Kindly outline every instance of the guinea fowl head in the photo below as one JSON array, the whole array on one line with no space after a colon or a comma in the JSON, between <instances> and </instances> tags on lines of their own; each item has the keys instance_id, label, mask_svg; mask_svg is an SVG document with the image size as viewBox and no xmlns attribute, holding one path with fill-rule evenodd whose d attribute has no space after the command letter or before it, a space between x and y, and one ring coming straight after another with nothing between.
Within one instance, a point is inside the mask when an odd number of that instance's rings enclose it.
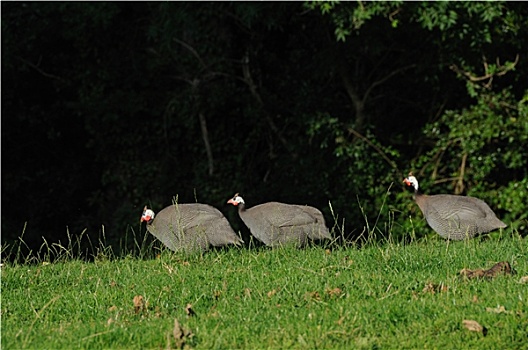
<instances>
[{"instance_id":1,"label":"guinea fowl head","mask_svg":"<svg viewBox=\"0 0 528 350\"><path fill-rule=\"evenodd\" d=\"M227 201L228 204L233 204L231 205L238 206L240 204L245 204L244 200L243 199L239 194L240 193L236 193L232 198Z\"/></svg>"},{"instance_id":2,"label":"guinea fowl head","mask_svg":"<svg viewBox=\"0 0 528 350\"><path fill-rule=\"evenodd\" d=\"M155 215L155 214L152 210L147 208L147 206L145 206L140 221L140 223L145 221L145 222L149 223L154 219Z\"/></svg>"},{"instance_id":3,"label":"guinea fowl head","mask_svg":"<svg viewBox=\"0 0 528 350\"><path fill-rule=\"evenodd\" d=\"M409 187L413 187L414 191L417 192L418 192L419 186L417 179L411 174L413 173L409 173L409 176L402 181Z\"/></svg>"}]
</instances>

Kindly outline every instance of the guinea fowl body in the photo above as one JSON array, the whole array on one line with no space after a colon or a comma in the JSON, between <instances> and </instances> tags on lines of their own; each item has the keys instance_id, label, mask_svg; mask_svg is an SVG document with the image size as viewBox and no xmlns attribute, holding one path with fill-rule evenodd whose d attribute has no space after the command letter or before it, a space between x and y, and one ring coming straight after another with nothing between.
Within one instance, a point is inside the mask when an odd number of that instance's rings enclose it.
<instances>
[{"instance_id":1,"label":"guinea fowl body","mask_svg":"<svg viewBox=\"0 0 528 350\"><path fill-rule=\"evenodd\" d=\"M176 251L180 250L189 251L201 250L205 251L211 246L218 247L231 244L240 246L243 242L235 233L227 220L220 211L213 207L205 204L194 203L192 204L175 204L165 208L158 213L155 217L153 212L145 207L142 219L142 221L147 221L147 230L171 250ZM149 211L153 214L145 218Z\"/></svg>"},{"instance_id":2,"label":"guinea fowl body","mask_svg":"<svg viewBox=\"0 0 528 350\"><path fill-rule=\"evenodd\" d=\"M246 208L245 204L242 198L237 194L227 202L238 207L239 216L250 231L253 236L266 245L272 247L281 246L290 243L295 243L299 247L305 246L309 241L327 239L332 239L322 214L319 210L313 207L307 206L286 204L277 202L270 202L249 208Z\"/></svg>"},{"instance_id":3,"label":"guinea fowl body","mask_svg":"<svg viewBox=\"0 0 528 350\"><path fill-rule=\"evenodd\" d=\"M418 183L415 177L411 175L403 181L408 185L414 188L416 202L423 214L430 227L442 237L451 240L462 240L468 238L472 238L479 234L489 232L497 229L506 227L507 225L497 218L495 214L485 202L475 197L439 194L440 195L426 195L419 192L418 188Z\"/></svg>"}]
</instances>

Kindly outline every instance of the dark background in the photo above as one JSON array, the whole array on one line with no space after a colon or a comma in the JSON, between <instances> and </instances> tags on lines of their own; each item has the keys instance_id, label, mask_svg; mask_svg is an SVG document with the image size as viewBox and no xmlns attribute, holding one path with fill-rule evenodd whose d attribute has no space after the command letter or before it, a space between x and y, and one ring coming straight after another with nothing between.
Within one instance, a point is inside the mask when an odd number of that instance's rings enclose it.
<instances>
[{"instance_id":1,"label":"dark background","mask_svg":"<svg viewBox=\"0 0 528 350\"><path fill-rule=\"evenodd\" d=\"M467 194L485 199L504 221L522 234L526 228L528 185L527 48L528 10L522 3L394 2L355 3L183 2L2 2L2 249L22 236L28 247L37 251L43 242L63 242L68 235L86 234L96 241L104 233L107 243L119 250L132 242L124 238L140 234L139 218L145 204L158 211L177 197L179 202L206 202L222 210L236 229L246 231L233 208L224 203L236 192L241 192L249 206L272 200L317 206L325 214L327 225L350 239L369 232L376 237L407 237L412 230L419 236L430 232L400 180L412 169L425 192Z\"/></svg>"}]
</instances>

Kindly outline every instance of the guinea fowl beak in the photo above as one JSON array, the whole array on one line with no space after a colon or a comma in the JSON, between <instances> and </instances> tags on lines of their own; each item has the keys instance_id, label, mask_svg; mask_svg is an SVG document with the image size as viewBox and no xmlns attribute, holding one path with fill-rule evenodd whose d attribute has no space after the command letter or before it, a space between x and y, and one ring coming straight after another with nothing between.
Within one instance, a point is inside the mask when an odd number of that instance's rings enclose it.
<instances>
[{"instance_id":1,"label":"guinea fowl beak","mask_svg":"<svg viewBox=\"0 0 528 350\"><path fill-rule=\"evenodd\" d=\"M404 183L408 186L412 185L411 184L409 180L407 179L409 178L405 178L403 181L403 183Z\"/></svg>"},{"instance_id":2,"label":"guinea fowl beak","mask_svg":"<svg viewBox=\"0 0 528 350\"><path fill-rule=\"evenodd\" d=\"M227 204L231 204L235 206L239 205L238 204L237 202L232 199L229 199L227 202Z\"/></svg>"}]
</instances>

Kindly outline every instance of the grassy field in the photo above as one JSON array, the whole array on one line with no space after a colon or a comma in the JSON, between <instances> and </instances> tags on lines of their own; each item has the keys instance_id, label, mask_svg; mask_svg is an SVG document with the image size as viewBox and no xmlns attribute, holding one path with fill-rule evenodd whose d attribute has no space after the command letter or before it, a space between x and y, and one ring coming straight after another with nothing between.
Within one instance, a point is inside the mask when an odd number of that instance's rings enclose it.
<instances>
[{"instance_id":1,"label":"grassy field","mask_svg":"<svg viewBox=\"0 0 528 350\"><path fill-rule=\"evenodd\" d=\"M528 275L528 240L517 237L507 238L448 243L441 240L416 241L409 244L385 243L367 245L359 249L352 247L313 247L305 249L230 249L188 256L165 251L151 260L128 257L99 258L94 262L84 262L74 258L62 259L55 263L19 264L4 263L1 272L2 349L120 348L138 349L196 348L201 349L323 349L377 349L437 348L528 349L528 283L523 283L522 277ZM508 261L518 274L500 275L491 279L465 279L458 277L461 269L489 268L499 261ZM464 320L475 321L486 329L469 330Z\"/></svg>"}]
</instances>

